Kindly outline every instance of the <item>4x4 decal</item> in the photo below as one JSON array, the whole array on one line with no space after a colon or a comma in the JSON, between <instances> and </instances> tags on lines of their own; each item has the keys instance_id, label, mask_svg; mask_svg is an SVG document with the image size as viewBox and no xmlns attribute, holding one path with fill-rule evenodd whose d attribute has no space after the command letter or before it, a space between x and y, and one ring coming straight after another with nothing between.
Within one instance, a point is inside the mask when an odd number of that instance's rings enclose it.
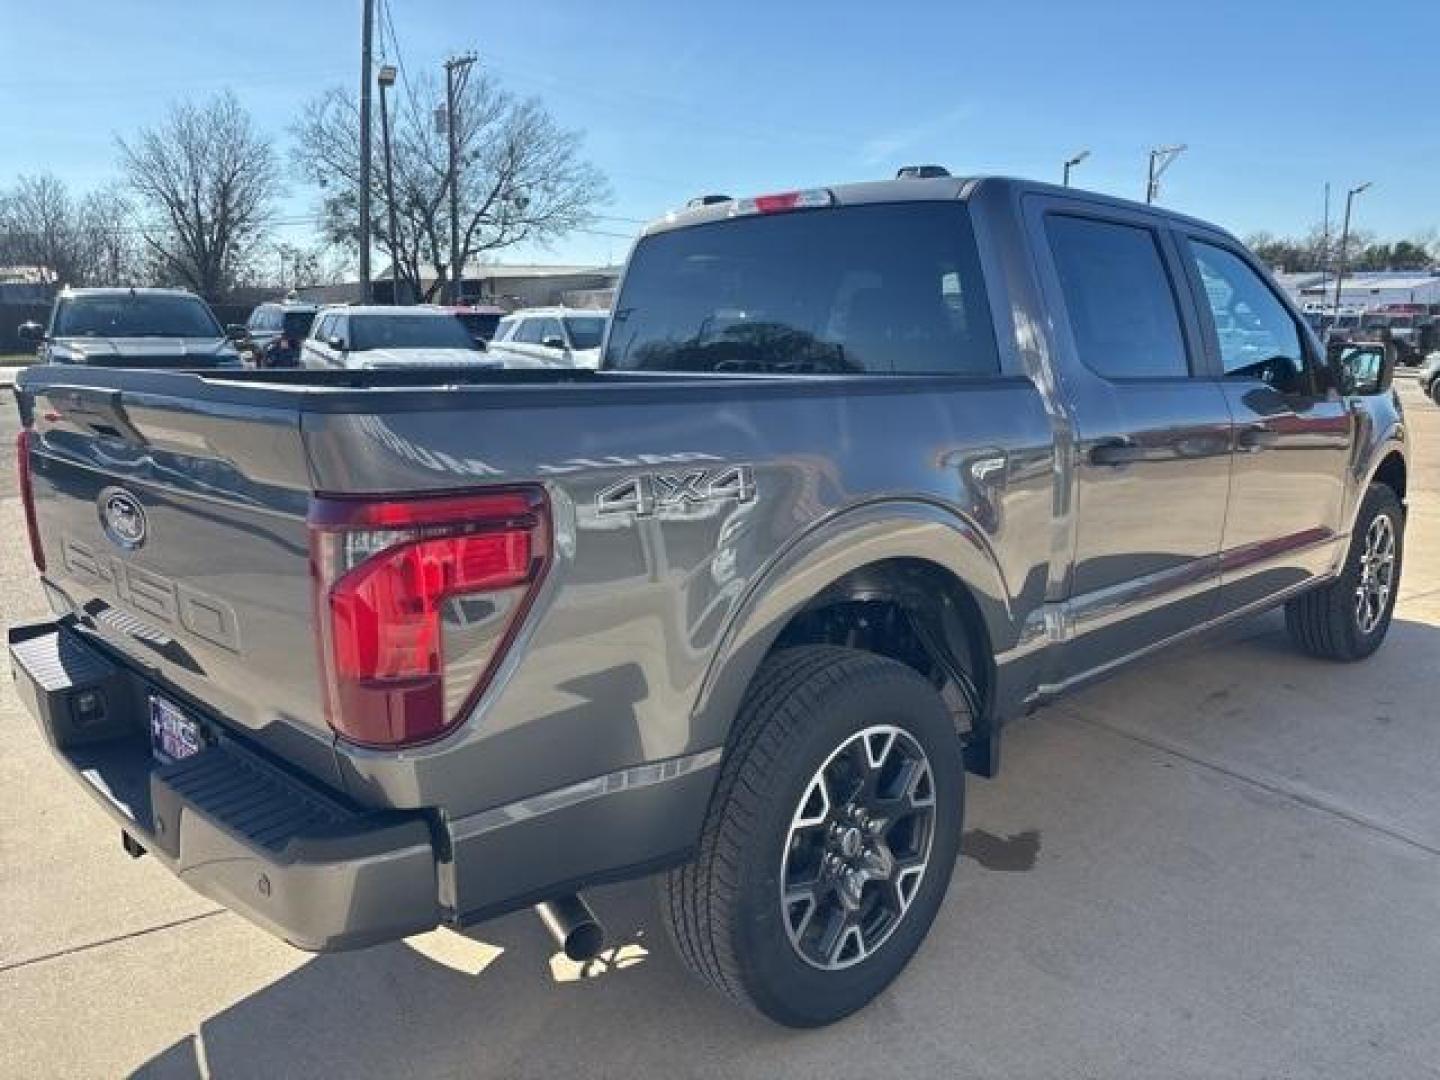
<instances>
[{"instance_id":1,"label":"4x4 decal","mask_svg":"<svg viewBox=\"0 0 1440 1080\"><path fill-rule=\"evenodd\" d=\"M691 470L675 473L646 473L628 477L601 490L596 496L596 511L600 516L632 514L639 518L651 517L667 509L697 506L710 502L733 501L744 504L755 500L756 487L752 465L739 465L713 470Z\"/></svg>"}]
</instances>

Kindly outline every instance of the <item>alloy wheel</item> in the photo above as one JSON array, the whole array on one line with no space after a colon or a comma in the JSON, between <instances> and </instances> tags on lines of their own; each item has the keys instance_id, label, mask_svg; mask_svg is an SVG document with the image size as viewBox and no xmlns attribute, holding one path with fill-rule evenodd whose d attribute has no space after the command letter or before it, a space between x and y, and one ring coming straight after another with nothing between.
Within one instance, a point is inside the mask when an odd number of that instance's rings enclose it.
<instances>
[{"instance_id":1,"label":"alloy wheel","mask_svg":"<svg viewBox=\"0 0 1440 1080\"><path fill-rule=\"evenodd\" d=\"M1381 513L1372 520L1367 530L1360 562L1360 578L1355 591L1355 611L1358 628L1365 634L1370 634L1378 627L1385 614L1393 585L1396 553L1395 532L1390 518Z\"/></svg>"},{"instance_id":2,"label":"alloy wheel","mask_svg":"<svg viewBox=\"0 0 1440 1080\"><path fill-rule=\"evenodd\" d=\"M793 948L806 963L823 970L840 970L865 960L893 934L905 916L923 880L935 831L936 801L932 766L918 742L900 727L877 724L853 735L833 751L808 782L789 825L781 871L781 902L785 928Z\"/></svg>"}]
</instances>

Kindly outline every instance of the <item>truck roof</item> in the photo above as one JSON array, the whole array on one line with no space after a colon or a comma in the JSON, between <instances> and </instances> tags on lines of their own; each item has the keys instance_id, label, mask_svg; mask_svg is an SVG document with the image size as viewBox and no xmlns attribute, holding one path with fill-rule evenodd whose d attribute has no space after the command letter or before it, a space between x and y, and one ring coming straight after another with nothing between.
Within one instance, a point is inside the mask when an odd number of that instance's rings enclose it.
<instances>
[{"instance_id":1,"label":"truck roof","mask_svg":"<svg viewBox=\"0 0 1440 1080\"><path fill-rule=\"evenodd\" d=\"M981 190L1000 189L1014 196L1032 192L1064 196L1069 199L1147 213L1213 231L1224 231L1211 223L1161 207L1075 187L1066 187L1022 178L1005 176L939 177L903 177L886 180L815 186L803 190L825 190L831 193L836 205L922 201L968 200ZM731 217L735 198L676 210L653 222L642 231L642 236Z\"/></svg>"},{"instance_id":2,"label":"truck roof","mask_svg":"<svg viewBox=\"0 0 1440 1080\"><path fill-rule=\"evenodd\" d=\"M198 295L186 289L166 287L73 287L67 286L59 292L59 297L66 298L124 296L132 295L141 296L166 296L183 297L199 299Z\"/></svg>"}]
</instances>

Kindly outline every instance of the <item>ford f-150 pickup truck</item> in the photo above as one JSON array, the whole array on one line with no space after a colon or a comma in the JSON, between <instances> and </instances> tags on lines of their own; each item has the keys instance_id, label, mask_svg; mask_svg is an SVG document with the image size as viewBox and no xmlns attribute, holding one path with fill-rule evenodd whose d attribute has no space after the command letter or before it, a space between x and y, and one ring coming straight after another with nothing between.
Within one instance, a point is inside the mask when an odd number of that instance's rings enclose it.
<instances>
[{"instance_id":1,"label":"ford f-150 pickup truck","mask_svg":"<svg viewBox=\"0 0 1440 1080\"><path fill-rule=\"evenodd\" d=\"M898 974L930 928L957 861L966 774L995 775L1005 722L1134 658L1228 620L1282 604L1298 647L1335 662L1364 659L1385 637L1400 578L1407 473L1405 426L1383 352L1322 346L1253 256L1221 229L1149 206L1013 179L952 177L923 176L741 199L707 199L648 228L631 253L597 371L139 371L38 367L19 378L21 480L31 548L55 618L9 631L15 679L60 760L119 823L129 852L150 851L193 887L306 950L351 948L534 905L571 955L593 954L602 936L580 891L607 881L657 874L676 951L704 981L785 1025L819 1025L861 1007Z\"/></svg>"}]
</instances>

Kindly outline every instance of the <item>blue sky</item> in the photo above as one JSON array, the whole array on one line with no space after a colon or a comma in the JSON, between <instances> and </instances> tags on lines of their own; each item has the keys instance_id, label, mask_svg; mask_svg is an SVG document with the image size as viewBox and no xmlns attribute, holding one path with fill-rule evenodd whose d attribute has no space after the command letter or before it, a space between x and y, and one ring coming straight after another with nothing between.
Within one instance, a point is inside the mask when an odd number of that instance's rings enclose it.
<instances>
[{"instance_id":1,"label":"blue sky","mask_svg":"<svg viewBox=\"0 0 1440 1080\"><path fill-rule=\"evenodd\" d=\"M583 134L586 153L609 177L615 195L591 233L507 256L557 262L622 259L637 225L700 192L750 193L889 175L904 162L940 162L957 172L995 172L1056 179L1065 156L1089 148L1075 182L1103 191L1140 198L1148 148L1183 141L1190 148L1165 177L1162 202L1246 234L1258 229L1298 233L1320 219L1325 181L1338 193L1364 179L1376 184L1358 203L1357 224L1392 238L1440 227L1440 1L1404 0L1378 5L1273 0L870 3L731 0L727 4L468 0L389 0L406 70L436 68L448 52L472 48L510 90L540 97L561 123ZM0 186L18 173L51 170L81 189L113 177L115 135L158 120L170 100L231 88L282 147L299 104L324 87L356 80L360 0L188 0L0 0ZM313 211L314 193L294 180L283 213L296 218ZM290 239L308 240L307 224L288 226Z\"/></svg>"}]
</instances>

